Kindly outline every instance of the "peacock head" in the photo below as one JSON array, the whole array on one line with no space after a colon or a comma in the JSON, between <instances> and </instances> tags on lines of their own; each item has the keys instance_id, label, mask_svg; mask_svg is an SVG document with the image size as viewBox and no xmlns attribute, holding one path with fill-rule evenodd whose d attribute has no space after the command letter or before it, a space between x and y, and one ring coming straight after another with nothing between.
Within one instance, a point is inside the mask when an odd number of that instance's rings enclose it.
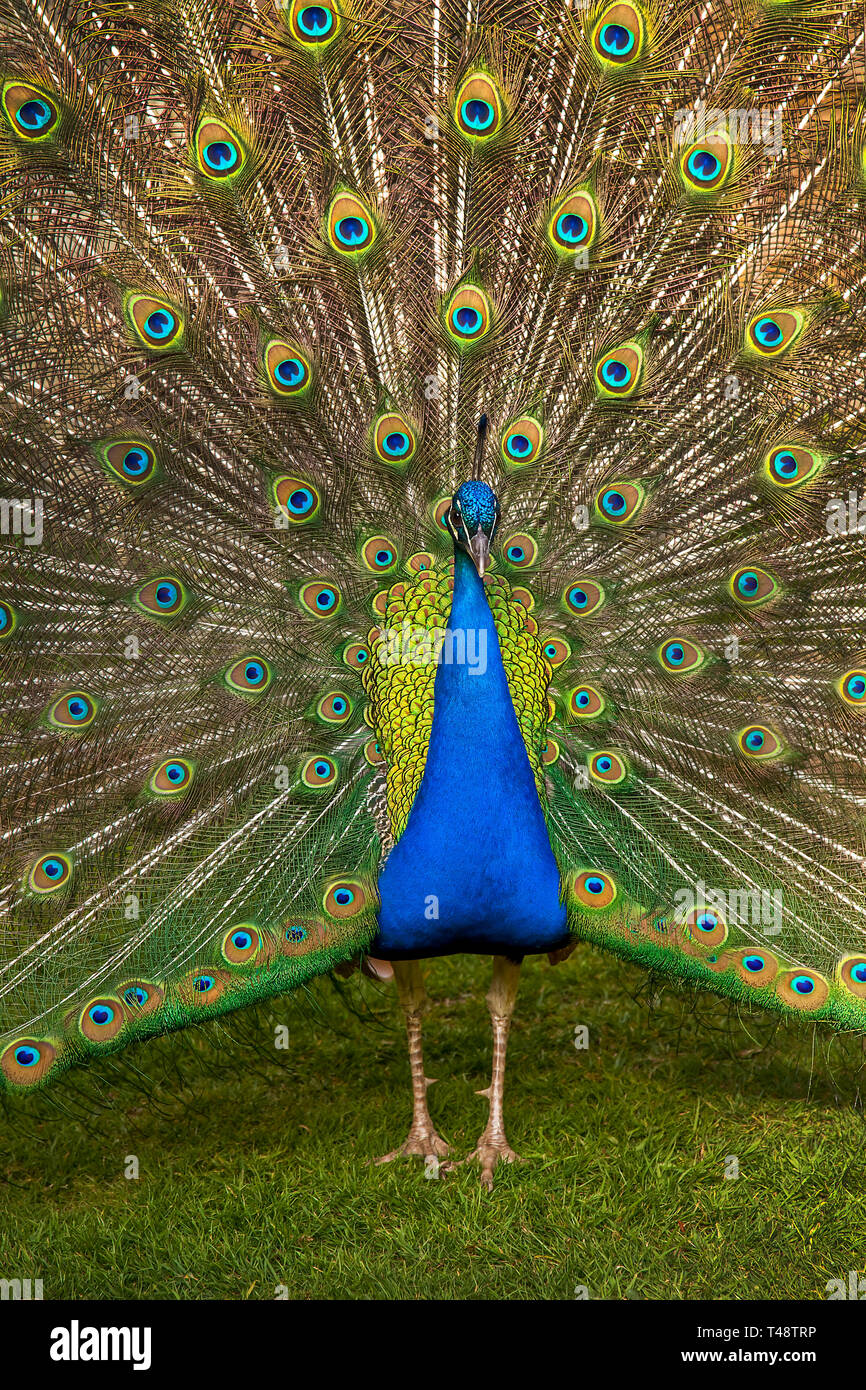
<instances>
[{"instance_id":1,"label":"peacock head","mask_svg":"<svg viewBox=\"0 0 866 1390\"><path fill-rule=\"evenodd\" d=\"M478 480L470 480L463 483L454 494L450 508L446 515L447 525L456 546L470 556L480 577L484 575L489 556L490 545L500 516L500 503L492 489L486 484Z\"/></svg>"}]
</instances>

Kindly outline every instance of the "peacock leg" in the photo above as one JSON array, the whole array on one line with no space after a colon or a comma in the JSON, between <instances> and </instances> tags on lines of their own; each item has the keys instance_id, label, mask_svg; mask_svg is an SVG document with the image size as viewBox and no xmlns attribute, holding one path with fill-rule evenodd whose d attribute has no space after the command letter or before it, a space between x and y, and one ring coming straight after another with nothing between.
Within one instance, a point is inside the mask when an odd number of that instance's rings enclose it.
<instances>
[{"instance_id":1,"label":"peacock leg","mask_svg":"<svg viewBox=\"0 0 866 1390\"><path fill-rule=\"evenodd\" d=\"M477 1147L463 1162L478 1160L481 1166L481 1183L489 1192L494 1188L493 1174L499 1160L511 1163L520 1159L507 1142L503 1114L504 1083L507 1042L519 984L520 965L503 956L495 956L492 981L486 1000L491 1017L493 1032L493 1054L491 1084L489 1088L478 1093L489 1099L489 1115L487 1124L478 1141Z\"/></svg>"},{"instance_id":2,"label":"peacock leg","mask_svg":"<svg viewBox=\"0 0 866 1390\"><path fill-rule=\"evenodd\" d=\"M424 1076L421 1019L429 1004L419 963L414 961L393 961L393 967L400 1003L405 1012L413 1095L413 1115L408 1137L402 1146L375 1160L379 1165L404 1155L416 1155L441 1157L448 1153L448 1146L435 1131L428 1111L426 1093L433 1080Z\"/></svg>"}]
</instances>

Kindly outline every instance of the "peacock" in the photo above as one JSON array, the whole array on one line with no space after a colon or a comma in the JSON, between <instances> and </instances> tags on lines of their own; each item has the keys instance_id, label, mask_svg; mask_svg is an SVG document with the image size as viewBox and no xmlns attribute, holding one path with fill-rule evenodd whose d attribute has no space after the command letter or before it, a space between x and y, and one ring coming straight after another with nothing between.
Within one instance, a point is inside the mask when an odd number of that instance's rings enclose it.
<instances>
[{"instance_id":1,"label":"peacock","mask_svg":"<svg viewBox=\"0 0 866 1390\"><path fill-rule=\"evenodd\" d=\"M848 0L222 0L1 0L0 93L3 492L0 603L3 768L0 1083L6 1096L32 1093L88 1060L357 968L396 984L407 1025L413 1108L408 1140L386 1155L448 1156L429 1114L421 1028L427 1005L420 960L464 953L492 956L489 1118L472 1155L489 1190L498 1162L513 1162L503 1114L506 1048L524 956L563 962L582 940L680 986L836 1030L866 1030L866 342L864 14Z\"/></svg>"}]
</instances>

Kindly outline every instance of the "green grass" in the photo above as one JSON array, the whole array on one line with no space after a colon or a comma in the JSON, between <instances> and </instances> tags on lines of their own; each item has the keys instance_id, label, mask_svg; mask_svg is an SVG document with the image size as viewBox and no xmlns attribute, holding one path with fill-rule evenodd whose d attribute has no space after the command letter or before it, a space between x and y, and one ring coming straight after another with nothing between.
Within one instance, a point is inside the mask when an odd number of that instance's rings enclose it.
<instances>
[{"instance_id":1,"label":"green grass","mask_svg":"<svg viewBox=\"0 0 866 1390\"><path fill-rule=\"evenodd\" d=\"M866 1148L856 1099L862 1044L730 1014L723 1004L665 994L649 1009L643 975L582 946L564 966L526 963L510 1046L506 1114L510 1141L528 1162L499 1170L493 1195L482 1192L475 1167L426 1180L420 1159L375 1168L364 1161L404 1139L409 1119L408 1063L394 989L352 977L341 1000L328 980L301 999L277 1000L252 1015L216 1023L197 1034L159 1040L125 1058L74 1074L55 1090L9 1106L0 1120L3 1173L0 1276L43 1278L45 1298L271 1298L282 1283L292 1298L571 1299L580 1284L596 1299L824 1298L826 1282L862 1265L866 1198ZM425 1027L427 1073L440 1079L429 1095L434 1122L462 1157L482 1129L487 1105L473 1093L488 1082L490 1033L484 1001L491 961L467 957L425 966L434 1005ZM150 1094L129 1087L130 1064L152 1078ZM590 1029L589 1050L576 1051L573 1030L582 1023ZM289 1050L273 1048L275 1023L289 1026ZM139 1180L124 1178L125 1157L139 1158ZM723 1176L728 1155L739 1159L739 1179Z\"/></svg>"}]
</instances>

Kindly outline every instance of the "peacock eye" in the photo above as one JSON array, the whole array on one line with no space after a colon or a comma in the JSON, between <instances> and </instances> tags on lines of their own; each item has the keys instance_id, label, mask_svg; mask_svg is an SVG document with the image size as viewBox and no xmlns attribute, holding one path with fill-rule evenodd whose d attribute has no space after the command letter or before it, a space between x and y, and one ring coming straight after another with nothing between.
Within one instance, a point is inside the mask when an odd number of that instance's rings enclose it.
<instances>
[{"instance_id":1,"label":"peacock eye","mask_svg":"<svg viewBox=\"0 0 866 1390\"><path fill-rule=\"evenodd\" d=\"M754 760L768 760L776 757L785 751L785 745L781 735L767 726L755 724L748 726L739 732L737 739L739 749L748 758Z\"/></svg>"},{"instance_id":2,"label":"peacock eye","mask_svg":"<svg viewBox=\"0 0 866 1390\"><path fill-rule=\"evenodd\" d=\"M358 196L346 192L335 196L329 210L327 224L328 237L334 250L344 255L355 255L365 252L372 246L377 234L376 225L371 211Z\"/></svg>"},{"instance_id":3,"label":"peacock eye","mask_svg":"<svg viewBox=\"0 0 866 1390\"><path fill-rule=\"evenodd\" d=\"M486 295L477 285L469 284L456 290L450 298L444 316L446 329L452 339L458 347L469 347L487 334L492 324L491 305Z\"/></svg>"},{"instance_id":4,"label":"peacock eye","mask_svg":"<svg viewBox=\"0 0 866 1390\"><path fill-rule=\"evenodd\" d=\"M473 73L465 80L456 99L454 112L457 128L463 136L474 141L483 141L495 134L502 122L503 103L499 92L491 80L483 73Z\"/></svg>"},{"instance_id":5,"label":"peacock eye","mask_svg":"<svg viewBox=\"0 0 866 1390\"><path fill-rule=\"evenodd\" d=\"M643 350L639 343L632 340L604 355L596 364L595 373L596 388L600 397L605 399L626 398L634 394L640 387L642 380L644 363Z\"/></svg>"},{"instance_id":6,"label":"peacock eye","mask_svg":"<svg viewBox=\"0 0 866 1390\"><path fill-rule=\"evenodd\" d=\"M192 782L194 771L193 765L185 759L173 758L164 761L154 770L148 784L149 791L155 795L163 797L171 797L187 791Z\"/></svg>"},{"instance_id":7,"label":"peacock eye","mask_svg":"<svg viewBox=\"0 0 866 1390\"><path fill-rule=\"evenodd\" d=\"M757 315L750 320L747 331L747 346L762 357L774 357L783 354L798 340L807 324L807 315L803 310L795 308L768 311Z\"/></svg>"},{"instance_id":8,"label":"peacock eye","mask_svg":"<svg viewBox=\"0 0 866 1390\"><path fill-rule=\"evenodd\" d=\"M564 592L563 601L567 610L576 615L586 617L599 610L604 603L606 595L603 586L597 581L587 578L574 581Z\"/></svg>"},{"instance_id":9,"label":"peacock eye","mask_svg":"<svg viewBox=\"0 0 866 1390\"><path fill-rule=\"evenodd\" d=\"M154 295L131 292L125 296L124 311L127 323L140 343L157 352L174 350L183 345L184 320L179 310L171 303Z\"/></svg>"},{"instance_id":10,"label":"peacock eye","mask_svg":"<svg viewBox=\"0 0 866 1390\"><path fill-rule=\"evenodd\" d=\"M640 56L644 46L646 31L643 15L636 4L625 3L621 0L606 7L596 22L592 35L592 46L597 60L605 67L622 65L630 63Z\"/></svg>"},{"instance_id":11,"label":"peacock eye","mask_svg":"<svg viewBox=\"0 0 866 1390\"><path fill-rule=\"evenodd\" d=\"M240 172L245 162L245 152L238 136L220 121L205 117L200 122L195 136L194 151L200 172L210 179L219 180L227 179Z\"/></svg>"},{"instance_id":12,"label":"peacock eye","mask_svg":"<svg viewBox=\"0 0 866 1390\"><path fill-rule=\"evenodd\" d=\"M2 108L16 136L31 141L47 138L56 131L60 117L59 108L47 94L36 88L21 82L10 80L5 83L2 90Z\"/></svg>"},{"instance_id":13,"label":"peacock eye","mask_svg":"<svg viewBox=\"0 0 866 1390\"><path fill-rule=\"evenodd\" d=\"M292 35L301 47L314 53L328 44L336 37L341 27L340 9L334 0L319 0L311 5L307 0L292 0L291 5L283 7L284 18Z\"/></svg>"},{"instance_id":14,"label":"peacock eye","mask_svg":"<svg viewBox=\"0 0 866 1390\"><path fill-rule=\"evenodd\" d=\"M730 592L736 601L747 606L758 606L768 602L780 594L780 585L773 575L761 568L756 567L745 567L734 572L729 581Z\"/></svg>"}]
</instances>

